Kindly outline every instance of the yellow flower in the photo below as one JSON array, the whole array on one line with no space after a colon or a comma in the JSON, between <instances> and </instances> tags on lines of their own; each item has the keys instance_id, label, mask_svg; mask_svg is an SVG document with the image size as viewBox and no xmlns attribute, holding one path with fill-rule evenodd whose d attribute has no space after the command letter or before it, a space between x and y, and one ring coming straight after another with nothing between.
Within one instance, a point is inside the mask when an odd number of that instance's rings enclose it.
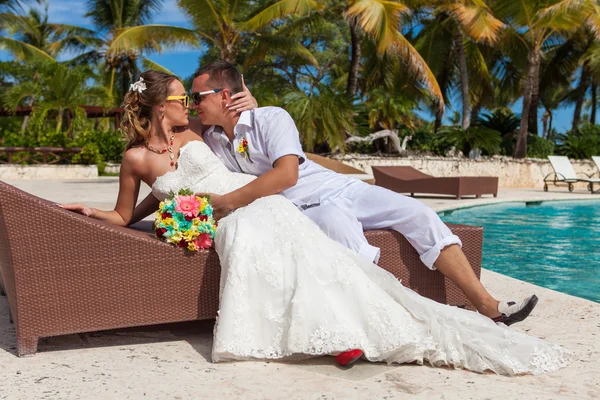
<instances>
[{"instance_id":1,"label":"yellow flower","mask_svg":"<svg viewBox=\"0 0 600 400\"><path fill-rule=\"evenodd\" d=\"M165 227L171 226L175 229L177 229L179 228L178 224L176 220L172 218L166 218L162 220L162 224L163 223Z\"/></svg>"},{"instance_id":2,"label":"yellow flower","mask_svg":"<svg viewBox=\"0 0 600 400\"><path fill-rule=\"evenodd\" d=\"M190 241L194 240L198 237L199 233L198 231L191 229L188 230L182 234L183 239L189 242Z\"/></svg>"},{"instance_id":3,"label":"yellow flower","mask_svg":"<svg viewBox=\"0 0 600 400\"><path fill-rule=\"evenodd\" d=\"M177 231L173 233L173 235L167 240L172 243L177 243L182 240L183 236L181 232Z\"/></svg>"},{"instance_id":4,"label":"yellow flower","mask_svg":"<svg viewBox=\"0 0 600 400\"><path fill-rule=\"evenodd\" d=\"M237 151L240 153L244 153L245 151L245 147L243 141L240 141L240 143L238 145Z\"/></svg>"},{"instance_id":5,"label":"yellow flower","mask_svg":"<svg viewBox=\"0 0 600 400\"><path fill-rule=\"evenodd\" d=\"M193 242L189 242L188 245L188 250L193 251L194 251L198 250L198 246Z\"/></svg>"},{"instance_id":6,"label":"yellow flower","mask_svg":"<svg viewBox=\"0 0 600 400\"><path fill-rule=\"evenodd\" d=\"M200 200L201 204L198 209L199 213L203 213L204 210L208 204L208 202L206 198L204 197L202 197L198 199Z\"/></svg>"}]
</instances>

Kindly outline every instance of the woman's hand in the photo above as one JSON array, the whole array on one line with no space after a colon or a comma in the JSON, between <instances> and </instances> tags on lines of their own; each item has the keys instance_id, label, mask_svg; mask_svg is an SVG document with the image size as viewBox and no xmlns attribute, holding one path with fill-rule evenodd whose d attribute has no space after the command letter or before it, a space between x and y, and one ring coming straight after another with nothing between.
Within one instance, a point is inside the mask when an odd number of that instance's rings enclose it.
<instances>
[{"instance_id":1,"label":"woman's hand","mask_svg":"<svg viewBox=\"0 0 600 400\"><path fill-rule=\"evenodd\" d=\"M227 105L231 110L240 112L250 110L258 107L258 103L244 83L244 79L242 74L242 83L243 91L235 94L231 97L232 101Z\"/></svg>"},{"instance_id":2,"label":"woman's hand","mask_svg":"<svg viewBox=\"0 0 600 400\"><path fill-rule=\"evenodd\" d=\"M58 206L64 209L78 213L93 218L95 215L95 211L94 209L81 204L75 203L71 204L58 204Z\"/></svg>"}]
</instances>

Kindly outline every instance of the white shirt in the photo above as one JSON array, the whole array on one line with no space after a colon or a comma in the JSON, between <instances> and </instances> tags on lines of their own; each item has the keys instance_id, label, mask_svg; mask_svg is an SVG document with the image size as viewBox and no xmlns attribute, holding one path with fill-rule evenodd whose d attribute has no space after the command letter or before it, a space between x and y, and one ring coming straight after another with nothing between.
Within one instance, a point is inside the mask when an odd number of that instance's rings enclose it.
<instances>
[{"instance_id":1,"label":"white shirt","mask_svg":"<svg viewBox=\"0 0 600 400\"><path fill-rule=\"evenodd\" d=\"M282 193L298 206L304 206L328 202L338 197L345 189L350 187L358 189L357 184L367 185L354 178L345 176L325 168L313 162L307 158L302 149L299 138L299 133L291 116L284 109L277 107L262 107L249 111L242 112L234 130L234 138L232 143L220 127L212 126L206 131L203 137L208 145L229 170L259 176L273 169L274 162L285 155L296 155L299 159L299 175L297 184ZM238 151L238 147L244 138L248 143L248 158Z\"/></svg>"}]
</instances>

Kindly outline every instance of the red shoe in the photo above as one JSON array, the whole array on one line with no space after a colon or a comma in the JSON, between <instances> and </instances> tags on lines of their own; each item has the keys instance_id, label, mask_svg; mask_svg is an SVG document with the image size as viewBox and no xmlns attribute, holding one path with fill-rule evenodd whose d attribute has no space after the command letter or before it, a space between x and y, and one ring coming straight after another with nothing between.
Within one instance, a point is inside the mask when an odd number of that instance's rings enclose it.
<instances>
[{"instance_id":1,"label":"red shoe","mask_svg":"<svg viewBox=\"0 0 600 400\"><path fill-rule=\"evenodd\" d=\"M358 349L354 349L349 351L343 352L336 356L335 355L335 359L338 364L343 367L350 367L358 360L363 356L363 352Z\"/></svg>"}]
</instances>

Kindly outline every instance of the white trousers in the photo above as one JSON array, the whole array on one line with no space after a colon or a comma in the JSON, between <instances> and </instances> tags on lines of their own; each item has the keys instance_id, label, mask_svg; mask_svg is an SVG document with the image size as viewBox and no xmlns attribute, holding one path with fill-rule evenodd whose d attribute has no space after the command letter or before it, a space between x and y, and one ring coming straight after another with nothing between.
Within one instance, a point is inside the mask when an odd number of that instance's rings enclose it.
<instances>
[{"instance_id":1,"label":"white trousers","mask_svg":"<svg viewBox=\"0 0 600 400\"><path fill-rule=\"evenodd\" d=\"M435 270L434 264L443 249L447 246L454 244L462 245L460 239L450 231L433 210L419 201L378 186L365 184L350 186L333 199L323 199L319 205L304 210L304 214L314 221L329 237L339 242L373 262L377 263L380 253L380 249L369 244L364 235L363 230L382 229L393 229L402 234L417 251L423 263L430 269Z\"/></svg>"}]
</instances>

